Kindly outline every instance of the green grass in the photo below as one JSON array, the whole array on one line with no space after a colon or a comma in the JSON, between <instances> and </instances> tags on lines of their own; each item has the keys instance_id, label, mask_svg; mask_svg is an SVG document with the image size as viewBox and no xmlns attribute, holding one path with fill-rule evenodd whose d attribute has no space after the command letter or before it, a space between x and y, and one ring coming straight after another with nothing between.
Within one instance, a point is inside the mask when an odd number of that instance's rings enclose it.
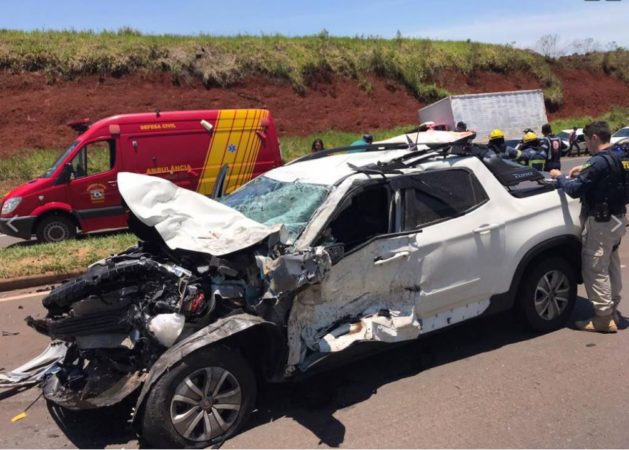
<instances>
[{"instance_id":1,"label":"green grass","mask_svg":"<svg viewBox=\"0 0 629 450\"><path fill-rule=\"evenodd\" d=\"M4 279L39 274L59 274L84 270L89 264L113 254L117 253L137 243L137 237L129 233L124 233L106 236L94 236L52 244L39 244L14 246L9 248L0 249L0 279Z\"/></svg>"},{"instance_id":2,"label":"green grass","mask_svg":"<svg viewBox=\"0 0 629 450\"><path fill-rule=\"evenodd\" d=\"M298 92L304 92L311 80L332 75L352 77L368 90L366 75L371 74L401 81L420 99L430 101L446 96L448 92L435 86L435 81L443 70L453 70L468 75L487 70L502 73L523 71L538 79L544 87L549 102L561 102L561 83L553 73L549 62L536 53L507 46L465 41L436 41L407 38L386 39L375 37L332 37L325 31L313 36L287 37L280 35L198 36L144 35L126 28L118 32L99 33L66 31L60 32L44 31L28 32L0 30L0 68L12 71L44 71L51 80L89 74L120 76L129 73L145 71L169 73L176 84L199 80L207 86L230 86L252 75L262 75L289 81Z\"/></svg>"},{"instance_id":3,"label":"green grass","mask_svg":"<svg viewBox=\"0 0 629 450\"><path fill-rule=\"evenodd\" d=\"M607 121L613 133L621 127L629 126L629 108L623 108L617 107L598 117L585 116L573 118L560 119L550 122L554 132L558 132L564 129L570 129L575 126L581 128L595 120Z\"/></svg>"},{"instance_id":4,"label":"green grass","mask_svg":"<svg viewBox=\"0 0 629 450\"><path fill-rule=\"evenodd\" d=\"M8 158L0 158L0 198L4 196L10 189L29 180L42 175L55 161L62 152L62 150L38 149L26 150Z\"/></svg>"}]
</instances>

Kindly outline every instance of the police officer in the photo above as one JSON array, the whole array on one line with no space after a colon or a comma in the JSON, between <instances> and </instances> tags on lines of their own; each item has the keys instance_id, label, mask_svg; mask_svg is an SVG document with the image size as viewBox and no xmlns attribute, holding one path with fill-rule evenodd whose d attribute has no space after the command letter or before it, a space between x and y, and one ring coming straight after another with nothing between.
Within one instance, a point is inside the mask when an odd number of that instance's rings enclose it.
<instances>
[{"instance_id":1,"label":"police officer","mask_svg":"<svg viewBox=\"0 0 629 450\"><path fill-rule=\"evenodd\" d=\"M562 147L565 147L561 139L552 134L552 129L550 124L544 124L542 127L542 131L543 137L540 142L540 146L546 154L546 162L544 170L549 171L553 169L561 169L561 164L560 160Z\"/></svg>"},{"instance_id":2,"label":"police officer","mask_svg":"<svg viewBox=\"0 0 629 450\"><path fill-rule=\"evenodd\" d=\"M623 166L619 156L615 155L610 144L610 130L606 122L593 122L584 129L585 140L592 157L583 165L572 169L569 174L569 178L563 177L559 170L551 170L550 176L557 179L557 185L573 198L580 197L582 204L581 219L583 227L582 236L582 274L588 297L594 306L595 315L590 319L575 323L579 330L609 333L615 333L620 316L617 310L622 284L618 248L627 224L625 204L626 200L625 177L629 172L623 173Z\"/></svg>"}]
</instances>

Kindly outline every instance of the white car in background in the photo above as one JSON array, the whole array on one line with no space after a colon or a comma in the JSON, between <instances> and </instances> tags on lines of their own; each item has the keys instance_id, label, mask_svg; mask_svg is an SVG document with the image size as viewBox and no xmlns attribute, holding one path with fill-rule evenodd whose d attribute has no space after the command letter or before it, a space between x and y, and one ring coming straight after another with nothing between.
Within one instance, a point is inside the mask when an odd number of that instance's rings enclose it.
<instances>
[{"instance_id":1,"label":"white car in background","mask_svg":"<svg viewBox=\"0 0 629 450\"><path fill-rule=\"evenodd\" d=\"M623 140L625 140L629 139L629 127L624 127L615 132L611 137L611 143L614 144Z\"/></svg>"}]
</instances>

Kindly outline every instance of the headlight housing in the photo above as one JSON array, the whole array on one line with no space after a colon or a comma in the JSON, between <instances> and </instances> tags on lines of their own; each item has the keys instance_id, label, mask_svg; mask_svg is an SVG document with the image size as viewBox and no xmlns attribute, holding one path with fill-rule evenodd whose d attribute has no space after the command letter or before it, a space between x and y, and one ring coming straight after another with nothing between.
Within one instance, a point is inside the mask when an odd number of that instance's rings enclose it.
<instances>
[{"instance_id":1,"label":"headlight housing","mask_svg":"<svg viewBox=\"0 0 629 450\"><path fill-rule=\"evenodd\" d=\"M3 215L12 213L18 206L22 200L22 197L12 197L5 201L2 206L1 214L3 214Z\"/></svg>"}]
</instances>

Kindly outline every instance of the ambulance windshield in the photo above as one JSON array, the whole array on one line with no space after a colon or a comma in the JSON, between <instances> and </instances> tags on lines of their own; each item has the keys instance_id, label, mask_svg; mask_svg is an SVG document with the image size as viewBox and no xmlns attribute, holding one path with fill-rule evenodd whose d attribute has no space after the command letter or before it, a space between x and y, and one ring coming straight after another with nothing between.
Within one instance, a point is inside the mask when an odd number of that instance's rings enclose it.
<instances>
[{"instance_id":1,"label":"ambulance windshield","mask_svg":"<svg viewBox=\"0 0 629 450\"><path fill-rule=\"evenodd\" d=\"M79 142L78 140L72 143L58 158L54 163L42 176L42 178L49 178L66 159L71 152L75 149Z\"/></svg>"}]
</instances>

